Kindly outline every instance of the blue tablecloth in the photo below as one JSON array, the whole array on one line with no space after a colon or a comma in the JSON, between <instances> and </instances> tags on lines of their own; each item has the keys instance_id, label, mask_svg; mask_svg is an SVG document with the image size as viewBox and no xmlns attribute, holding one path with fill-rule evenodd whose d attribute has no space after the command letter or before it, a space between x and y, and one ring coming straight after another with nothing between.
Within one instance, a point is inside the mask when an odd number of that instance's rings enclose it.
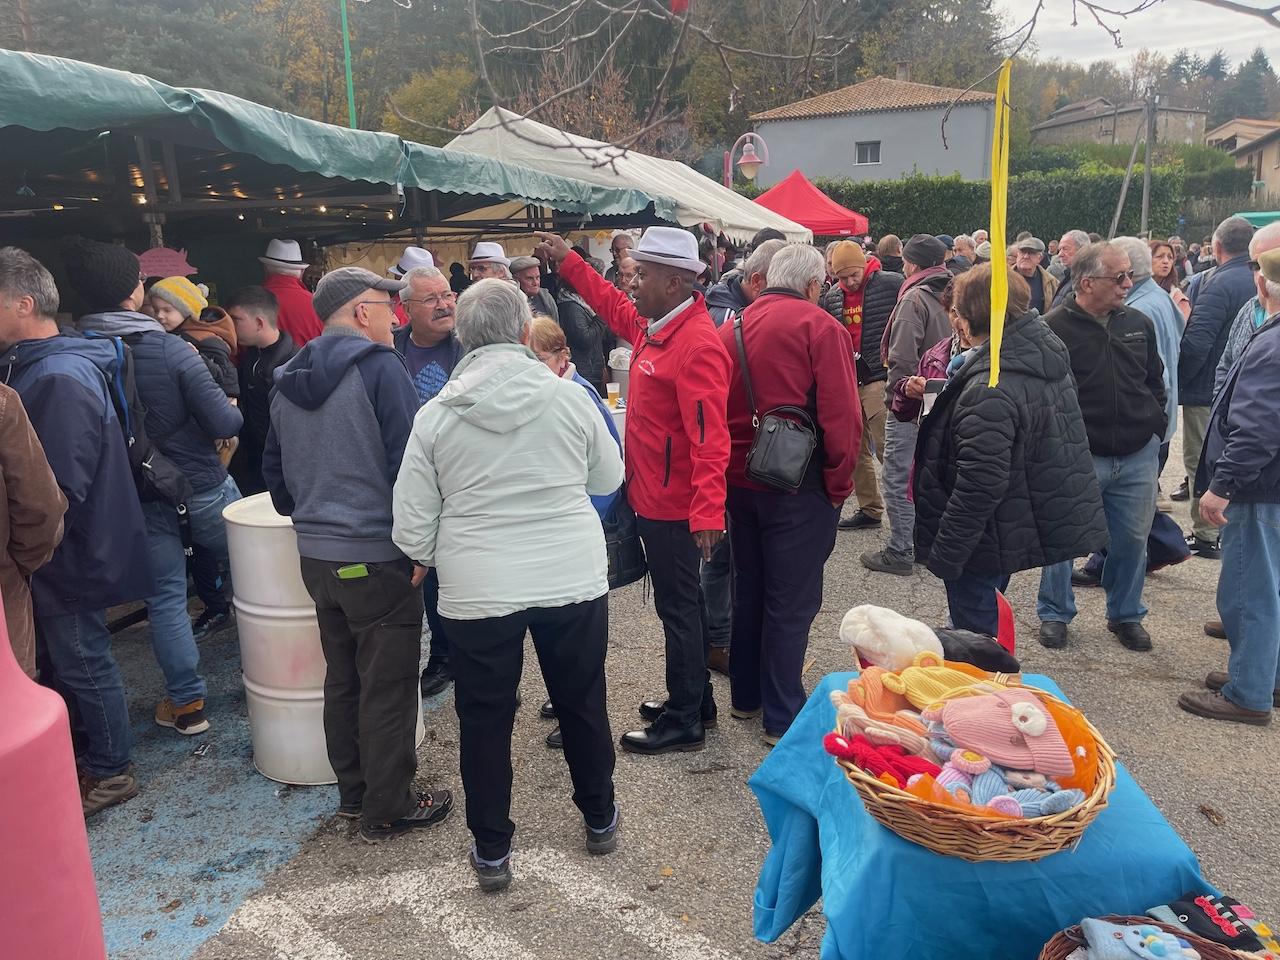
<instances>
[{"instance_id":1,"label":"blue tablecloth","mask_svg":"<svg viewBox=\"0 0 1280 960\"><path fill-rule=\"evenodd\" d=\"M1032 863L973 863L937 855L896 835L869 816L840 768L821 746L822 737L834 728L835 716L829 693L846 687L854 672L825 676L788 732L751 778L773 845L762 869L754 901L754 932L759 939L772 943L821 896L828 925L821 952L822 960L922 960L933 957L980 957L986 960L1033 960L1052 934L1089 916L1140 913L1190 890L1212 889L1201 879L1197 860L1122 766L1109 805L1087 829L1078 847ZM1063 696L1047 677L1027 675L1024 682Z\"/></svg>"}]
</instances>

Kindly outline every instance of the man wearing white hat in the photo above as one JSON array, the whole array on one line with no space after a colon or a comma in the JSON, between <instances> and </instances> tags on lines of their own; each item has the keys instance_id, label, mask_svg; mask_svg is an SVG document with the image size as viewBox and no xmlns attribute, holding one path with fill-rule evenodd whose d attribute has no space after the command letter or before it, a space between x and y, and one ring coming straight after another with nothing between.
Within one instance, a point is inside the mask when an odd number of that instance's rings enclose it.
<instances>
[{"instance_id":1,"label":"man wearing white hat","mask_svg":"<svg viewBox=\"0 0 1280 960\"><path fill-rule=\"evenodd\" d=\"M707 664L707 644L700 592L700 564L723 538L729 442L726 413L730 361L694 282L703 269L693 234L679 228L650 227L630 255L639 265L634 287L635 302L601 276L555 234L539 233L540 249L560 264L560 274L618 337L634 343L626 423L627 496L635 512L653 583L655 603L665 634L667 699L642 703L639 711L650 726L623 735L620 746L630 753L651 754L702 749L707 726L714 726L717 714Z\"/></svg>"},{"instance_id":2,"label":"man wearing white hat","mask_svg":"<svg viewBox=\"0 0 1280 960\"><path fill-rule=\"evenodd\" d=\"M289 334L299 349L308 341L320 335L324 326L314 309L311 292L303 285L301 278L309 264L303 260L299 243L293 240L272 239L264 256L259 257L266 275L262 286L276 296L278 304L277 323L279 329Z\"/></svg>"},{"instance_id":3,"label":"man wearing white hat","mask_svg":"<svg viewBox=\"0 0 1280 960\"><path fill-rule=\"evenodd\" d=\"M469 274L472 282L487 278L511 279L510 266L511 261L506 255L503 246L498 242L477 242L468 264Z\"/></svg>"},{"instance_id":4,"label":"man wearing white hat","mask_svg":"<svg viewBox=\"0 0 1280 960\"><path fill-rule=\"evenodd\" d=\"M388 275L397 280L402 280L409 271L419 267L435 268L434 256L426 249L415 246L407 246L398 262L387 270ZM401 328L408 326L411 318L402 303L402 298L398 294L393 297L395 301L395 312L397 320Z\"/></svg>"}]
</instances>

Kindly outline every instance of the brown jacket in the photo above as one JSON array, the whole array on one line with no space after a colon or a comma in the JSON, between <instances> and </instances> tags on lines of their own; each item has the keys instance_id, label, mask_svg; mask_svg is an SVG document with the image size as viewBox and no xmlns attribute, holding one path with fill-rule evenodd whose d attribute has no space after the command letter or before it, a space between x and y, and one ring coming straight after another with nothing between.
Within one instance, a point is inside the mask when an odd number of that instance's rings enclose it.
<instances>
[{"instance_id":1,"label":"brown jacket","mask_svg":"<svg viewBox=\"0 0 1280 960\"><path fill-rule=\"evenodd\" d=\"M49 560L63 536L62 520L67 502L47 462L44 451L17 393L0 383L0 586L10 641L20 666L31 676L35 676L35 638L28 578Z\"/></svg>"}]
</instances>

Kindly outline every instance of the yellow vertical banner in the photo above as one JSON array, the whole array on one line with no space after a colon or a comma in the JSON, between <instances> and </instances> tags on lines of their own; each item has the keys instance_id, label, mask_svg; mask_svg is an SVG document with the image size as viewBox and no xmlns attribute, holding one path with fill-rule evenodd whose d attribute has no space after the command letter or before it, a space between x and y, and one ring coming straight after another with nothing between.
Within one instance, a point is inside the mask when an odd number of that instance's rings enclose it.
<instances>
[{"instance_id":1,"label":"yellow vertical banner","mask_svg":"<svg viewBox=\"0 0 1280 960\"><path fill-rule=\"evenodd\" d=\"M1008 296L1008 281L1005 257L1006 246L1007 200L1009 169L1010 109L1009 91L1012 60L1006 59L1000 68L997 84L991 155L991 196L989 238L992 254L990 341L991 360L990 387L997 386L1000 370L1000 353Z\"/></svg>"}]
</instances>

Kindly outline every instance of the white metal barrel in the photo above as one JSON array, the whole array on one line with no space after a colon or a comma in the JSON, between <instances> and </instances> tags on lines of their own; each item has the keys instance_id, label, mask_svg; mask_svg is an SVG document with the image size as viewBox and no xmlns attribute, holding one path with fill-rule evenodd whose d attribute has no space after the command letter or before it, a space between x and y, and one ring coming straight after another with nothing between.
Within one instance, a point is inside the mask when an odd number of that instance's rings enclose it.
<instances>
[{"instance_id":1,"label":"white metal barrel","mask_svg":"<svg viewBox=\"0 0 1280 960\"><path fill-rule=\"evenodd\" d=\"M268 493L239 499L224 510L242 664L255 766L267 778L292 785L332 784L336 780L328 760L323 727L323 688L326 666L320 642L315 608L302 580L295 536L290 520L275 512ZM420 700L415 742L420 744L425 735Z\"/></svg>"}]
</instances>

